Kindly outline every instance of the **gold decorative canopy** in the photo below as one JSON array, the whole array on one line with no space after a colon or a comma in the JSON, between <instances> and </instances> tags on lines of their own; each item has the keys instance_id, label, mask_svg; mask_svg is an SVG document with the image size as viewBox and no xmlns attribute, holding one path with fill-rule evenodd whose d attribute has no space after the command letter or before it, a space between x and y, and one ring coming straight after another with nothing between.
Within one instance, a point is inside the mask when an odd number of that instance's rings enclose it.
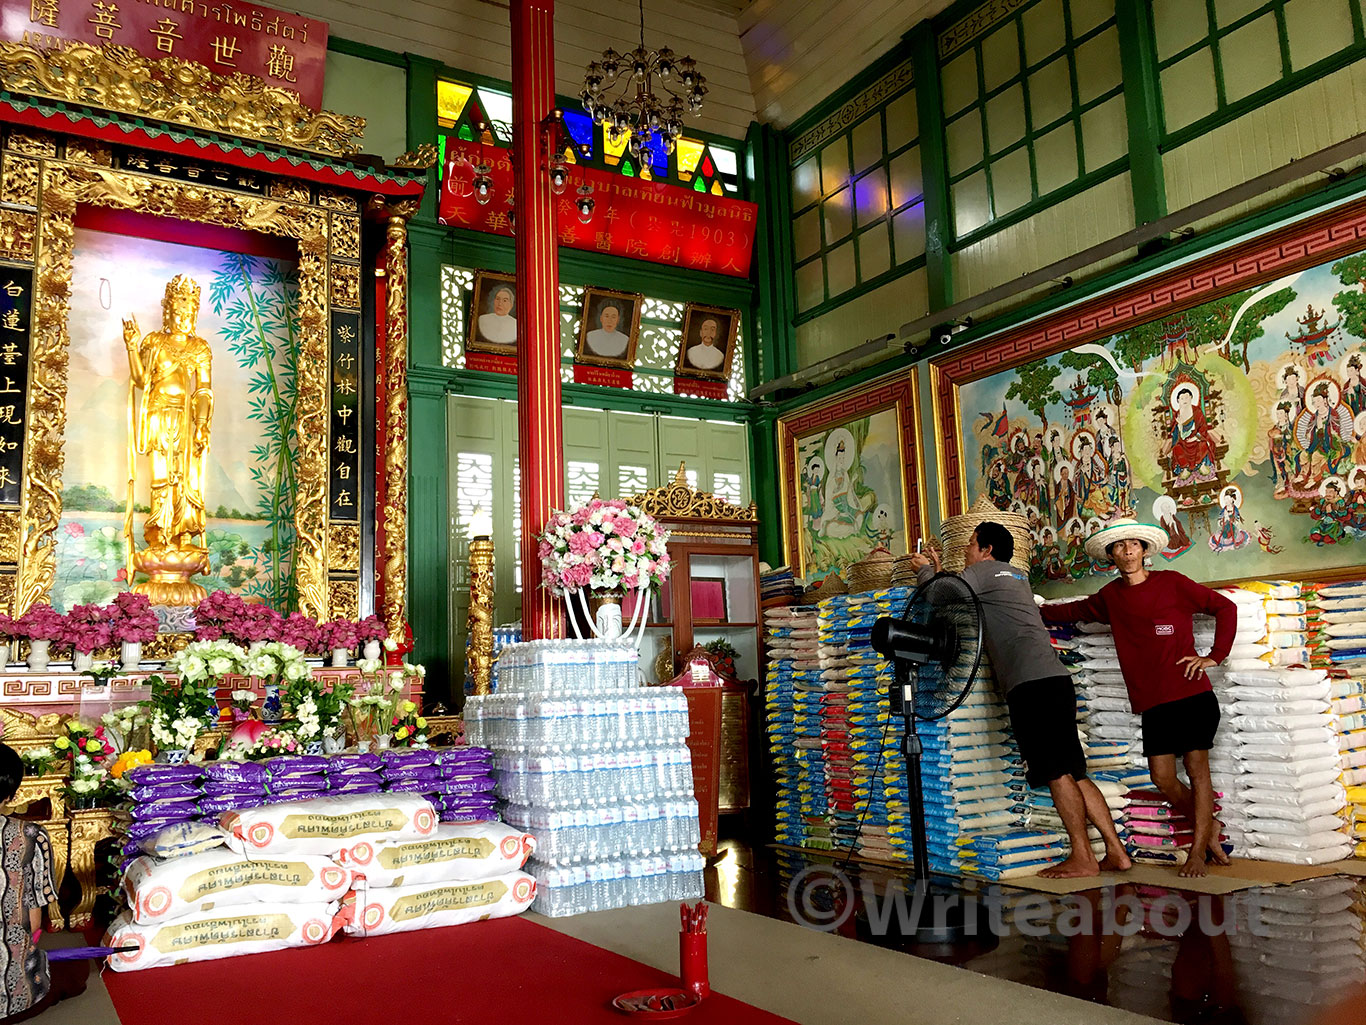
<instances>
[{"instance_id":1,"label":"gold decorative canopy","mask_svg":"<svg viewBox=\"0 0 1366 1025\"><path fill-rule=\"evenodd\" d=\"M306 107L295 92L270 86L260 79L238 73L220 77L203 65L170 56L154 61L125 46L107 43L100 47L77 42L59 48L39 47L17 42L0 42L0 88L8 92L87 106L337 157L357 154L366 119Z\"/></svg>"},{"instance_id":2,"label":"gold decorative canopy","mask_svg":"<svg viewBox=\"0 0 1366 1025\"><path fill-rule=\"evenodd\" d=\"M685 463L681 462L678 470L668 486L647 490L628 499L629 503L639 507L648 514L656 517L748 521L758 521L757 507L753 502L746 508L728 502L709 492L696 491L688 484Z\"/></svg>"}]
</instances>

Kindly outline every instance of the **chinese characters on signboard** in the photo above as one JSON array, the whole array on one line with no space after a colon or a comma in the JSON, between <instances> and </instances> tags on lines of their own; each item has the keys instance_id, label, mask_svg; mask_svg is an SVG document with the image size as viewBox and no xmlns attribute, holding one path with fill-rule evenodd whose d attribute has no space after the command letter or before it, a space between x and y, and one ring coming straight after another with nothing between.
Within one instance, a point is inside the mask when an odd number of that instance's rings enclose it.
<instances>
[{"instance_id":1,"label":"chinese characters on signboard","mask_svg":"<svg viewBox=\"0 0 1366 1025\"><path fill-rule=\"evenodd\" d=\"M151 59L173 57L200 63L222 76L240 73L262 78L268 85L295 91L305 104L316 109L321 106L328 34L328 24L259 5L222 2L213 4L191 0L0 0L4 40L55 46L74 41L93 44L114 43L126 46Z\"/></svg>"},{"instance_id":2,"label":"chinese characters on signboard","mask_svg":"<svg viewBox=\"0 0 1366 1025\"><path fill-rule=\"evenodd\" d=\"M360 319L358 314L333 311L332 316L332 338L330 461L330 517L334 520L357 521L359 517L359 467L361 438L360 395L361 369L359 331Z\"/></svg>"},{"instance_id":3,"label":"chinese characters on signboard","mask_svg":"<svg viewBox=\"0 0 1366 1025\"><path fill-rule=\"evenodd\" d=\"M16 506L20 504L29 344L30 334L32 269L3 267L0 271L0 506Z\"/></svg>"},{"instance_id":4,"label":"chinese characters on signboard","mask_svg":"<svg viewBox=\"0 0 1366 1025\"><path fill-rule=\"evenodd\" d=\"M564 246L739 277L748 277L758 208L751 202L699 193L667 183L646 181L592 168L572 166L569 185L555 200L557 241ZM439 203L439 219L448 225L509 236L513 233L505 200L513 190L512 164L507 150L486 148L483 155L491 164L496 200L482 207L474 197L472 165L481 162L480 145L447 137ZM574 201L576 187L586 183L594 187L595 210L588 224L581 222Z\"/></svg>"}]
</instances>

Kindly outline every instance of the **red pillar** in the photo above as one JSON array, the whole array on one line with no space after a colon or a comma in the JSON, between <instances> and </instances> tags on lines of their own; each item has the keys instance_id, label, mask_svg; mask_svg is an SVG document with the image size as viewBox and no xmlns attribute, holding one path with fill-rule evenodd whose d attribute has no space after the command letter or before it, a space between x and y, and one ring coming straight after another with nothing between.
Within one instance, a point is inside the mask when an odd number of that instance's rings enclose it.
<instances>
[{"instance_id":1,"label":"red pillar","mask_svg":"<svg viewBox=\"0 0 1366 1025\"><path fill-rule=\"evenodd\" d=\"M521 472L523 637L527 640L565 636L562 606L542 585L542 571L535 538L553 510L564 508L564 488L557 246L550 179L545 170L540 124L554 105L553 0L511 0L513 130L516 227L515 242L517 283L519 452Z\"/></svg>"}]
</instances>

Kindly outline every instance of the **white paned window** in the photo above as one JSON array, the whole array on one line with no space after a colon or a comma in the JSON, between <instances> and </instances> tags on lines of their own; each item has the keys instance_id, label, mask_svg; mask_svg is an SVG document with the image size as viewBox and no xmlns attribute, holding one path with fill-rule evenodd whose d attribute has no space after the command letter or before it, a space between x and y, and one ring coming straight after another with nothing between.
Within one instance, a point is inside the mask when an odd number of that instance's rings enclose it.
<instances>
[{"instance_id":1,"label":"white paned window","mask_svg":"<svg viewBox=\"0 0 1366 1025\"><path fill-rule=\"evenodd\" d=\"M590 500L600 489L600 466L596 462L569 460L566 464L566 499L571 507Z\"/></svg>"},{"instance_id":2,"label":"white paned window","mask_svg":"<svg viewBox=\"0 0 1366 1025\"><path fill-rule=\"evenodd\" d=\"M469 525L478 508L492 517L494 510L494 489L493 456L485 453L457 452L456 457L456 486L453 507L452 525L457 546L456 586L468 587L468 555Z\"/></svg>"},{"instance_id":3,"label":"white paned window","mask_svg":"<svg viewBox=\"0 0 1366 1025\"><path fill-rule=\"evenodd\" d=\"M643 492L649 488L647 467L642 466L618 465L617 494L619 498L626 498Z\"/></svg>"},{"instance_id":4,"label":"white paned window","mask_svg":"<svg viewBox=\"0 0 1366 1025\"><path fill-rule=\"evenodd\" d=\"M713 485L712 490L715 496L738 506L741 501L741 475L737 473L725 472L716 472L713 476Z\"/></svg>"}]
</instances>

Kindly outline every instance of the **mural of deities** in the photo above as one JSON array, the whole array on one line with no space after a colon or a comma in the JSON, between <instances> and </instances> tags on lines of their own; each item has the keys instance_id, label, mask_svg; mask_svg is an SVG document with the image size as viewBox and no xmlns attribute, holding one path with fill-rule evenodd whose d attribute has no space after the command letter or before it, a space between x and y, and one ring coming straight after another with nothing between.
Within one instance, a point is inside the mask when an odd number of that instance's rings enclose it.
<instances>
[{"instance_id":1,"label":"mural of deities","mask_svg":"<svg viewBox=\"0 0 1366 1025\"><path fill-rule=\"evenodd\" d=\"M969 502L985 492L998 507L1024 513L1032 523L1032 575L1045 594L1090 589L1103 581L1084 553L1084 538L1111 520L1130 515L1164 525L1172 541L1155 562L1180 562L1180 569L1198 580L1303 573L1361 562L1366 553L1366 472L1366 252L1308 270L960 387Z\"/></svg>"}]
</instances>

